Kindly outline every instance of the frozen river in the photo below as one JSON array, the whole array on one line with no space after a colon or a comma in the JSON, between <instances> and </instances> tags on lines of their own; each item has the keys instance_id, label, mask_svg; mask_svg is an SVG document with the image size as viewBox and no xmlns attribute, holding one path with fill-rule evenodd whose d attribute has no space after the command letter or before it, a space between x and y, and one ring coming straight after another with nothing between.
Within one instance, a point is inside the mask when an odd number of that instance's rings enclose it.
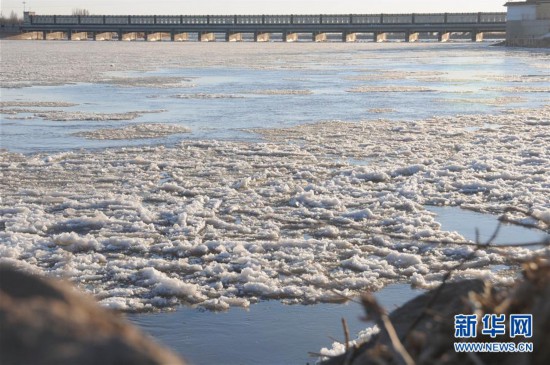
<instances>
[{"instance_id":1,"label":"frozen river","mask_svg":"<svg viewBox=\"0 0 550 365\"><path fill-rule=\"evenodd\" d=\"M3 74L3 85L14 86L37 85L31 88L2 88L2 101L53 101L51 108L27 107L27 113L2 114L3 147L16 152L56 151L71 149L144 144L142 140L96 140L77 137L74 133L104 128L120 127L137 123L164 123L192 128L184 138L207 138L257 140L257 136L241 130L252 128L276 128L329 120L368 120L372 119L415 120L429 117L469 113L493 113L512 108L535 108L548 103L549 76L545 51L521 51L471 44L322 44L215 44L145 44L90 43L86 44L3 42L3 62L9 70ZM145 143L172 144L182 139L182 135L149 140ZM28 58L43 55L52 61L41 66ZM75 105L68 107L55 107L59 101ZM125 113L128 120L109 120ZM2 111L14 112L8 103ZM35 76L33 67L42 68ZM24 72L28 61L29 74Z\"/></svg>"},{"instance_id":2,"label":"frozen river","mask_svg":"<svg viewBox=\"0 0 550 365\"><path fill-rule=\"evenodd\" d=\"M498 245L547 240L550 221L550 55L544 50L509 50L482 43L294 44L272 43L212 44L2 41L1 105L0 260L34 272L68 278L110 308L131 312L130 319L165 343L200 364L219 362L250 364L306 363L308 352L332 347L328 336L340 337L340 316L349 319L354 337L368 325L355 320L361 314L359 306L334 304L365 290L375 291L390 310L423 290L436 287L447 270L465 258L472 258L452 278L483 278L496 283L512 283L520 263L541 252L539 247L521 248ZM504 226L495 246L479 250L472 256L477 227L481 243L490 237L499 217L510 224ZM507 212L511 206L529 213ZM271 343L274 356L265 357Z\"/></svg>"}]
</instances>

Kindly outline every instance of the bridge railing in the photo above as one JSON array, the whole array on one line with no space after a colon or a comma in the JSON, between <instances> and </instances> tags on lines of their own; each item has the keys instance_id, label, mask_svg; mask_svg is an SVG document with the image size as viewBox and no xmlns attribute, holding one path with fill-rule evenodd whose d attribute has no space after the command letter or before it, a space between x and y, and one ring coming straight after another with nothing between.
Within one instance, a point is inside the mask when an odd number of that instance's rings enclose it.
<instances>
[{"instance_id":1,"label":"bridge railing","mask_svg":"<svg viewBox=\"0 0 550 365\"><path fill-rule=\"evenodd\" d=\"M209 16L208 20L208 24L235 24L235 16Z\"/></svg>"},{"instance_id":2,"label":"bridge railing","mask_svg":"<svg viewBox=\"0 0 550 365\"><path fill-rule=\"evenodd\" d=\"M352 23L355 24L380 24L381 16L381 14L371 15L366 14L368 15L352 15Z\"/></svg>"},{"instance_id":3,"label":"bridge railing","mask_svg":"<svg viewBox=\"0 0 550 365\"><path fill-rule=\"evenodd\" d=\"M197 24L197 25L204 24L208 24L209 17L207 16L182 16L181 19L181 23L190 25Z\"/></svg>"},{"instance_id":4,"label":"bridge railing","mask_svg":"<svg viewBox=\"0 0 550 365\"><path fill-rule=\"evenodd\" d=\"M180 16L157 16L156 20L158 25L159 24L167 25L170 24L180 24Z\"/></svg>"},{"instance_id":5,"label":"bridge railing","mask_svg":"<svg viewBox=\"0 0 550 365\"><path fill-rule=\"evenodd\" d=\"M25 18L25 25L50 25L54 24L65 25L76 24L99 25L210 25L290 25L294 24L307 25L324 24L328 25L349 24L405 24L476 23L506 23L506 13L416 13L414 14L357 14L297 15L224 15L198 16L187 15L183 16L136 16L114 15L100 16L102 15L80 16L45 15L31 15Z\"/></svg>"},{"instance_id":6,"label":"bridge railing","mask_svg":"<svg viewBox=\"0 0 550 365\"><path fill-rule=\"evenodd\" d=\"M479 13L449 13L451 14L447 14L447 23L478 23L479 17Z\"/></svg>"},{"instance_id":7,"label":"bridge railing","mask_svg":"<svg viewBox=\"0 0 550 365\"><path fill-rule=\"evenodd\" d=\"M423 13L419 14L413 14L414 18L412 23L424 23L433 24L446 23L448 20L448 14L442 13L435 14L433 13Z\"/></svg>"},{"instance_id":8,"label":"bridge railing","mask_svg":"<svg viewBox=\"0 0 550 365\"><path fill-rule=\"evenodd\" d=\"M262 19L264 20L262 24L274 25L285 24L292 24L292 15L267 15Z\"/></svg>"},{"instance_id":9,"label":"bridge railing","mask_svg":"<svg viewBox=\"0 0 550 365\"><path fill-rule=\"evenodd\" d=\"M81 16L80 21L81 24L104 24L104 17L102 16Z\"/></svg>"},{"instance_id":10,"label":"bridge railing","mask_svg":"<svg viewBox=\"0 0 550 365\"><path fill-rule=\"evenodd\" d=\"M480 16L480 23L493 23L506 22L506 13L481 13Z\"/></svg>"},{"instance_id":11,"label":"bridge railing","mask_svg":"<svg viewBox=\"0 0 550 365\"><path fill-rule=\"evenodd\" d=\"M293 24L320 24L321 20L321 16L319 15L294 15L293 18Z\"/></svg>"},{"instance_id":12,"label":"bridge railing","mask_svg":"<svg viewBox=\"0 0 550 365\"><path fill-rule=\"evenodd\" d=\"M256 16L257 15L252 15L248 16L235 16L236 20L236 24L263 24L263 19L264 17L260 15Z\"/></svg>"},{"instance_id":13,"label":"bridge railing","mask_svg":"<svg viewBox=\"0 0 550 365\"><path fill-rule=\"evenodd\" d=\"M323 15L321 20L320 18L321 24L348 24L350 23L350 19L349 15Z\"/></svg>"}]
</instances>

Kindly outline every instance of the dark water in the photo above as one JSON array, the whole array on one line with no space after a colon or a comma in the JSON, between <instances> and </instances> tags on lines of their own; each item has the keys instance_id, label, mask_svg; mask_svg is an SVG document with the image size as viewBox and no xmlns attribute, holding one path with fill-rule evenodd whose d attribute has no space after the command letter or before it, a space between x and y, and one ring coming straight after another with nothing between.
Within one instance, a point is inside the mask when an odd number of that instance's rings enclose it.
<instances>
[{"instance_id":1,"label":"dark water","mask_svg":"<svg viewBox=\"0 0 550 365\"><path fill-rule=\"evenodd\" d=\"M210 312L189 308L180 308L177 312L129 315L129 319L160 342L176 351L196 365L215 364L235 365L240 364L314 364L316 359L308 356L308 352L319 352L322 347L331 347L332 338L345 342L340 318L345 318L349 326L351 338L355 339L358 333L371 325L359 319L364 315L362 307L357 303L339 304L322 304L309 306L299 305L284 305L277 301L267 301L252 305L249 309L233 308L227 312ZM412 289L406 284L395 284L387 287L376 294L381 304L390 310L417 296L421 291Z\"/></svg>"},{"instance_id":2,"label":"dark water","mask_svg":"<svg viewBox=\"0 0 550 365\"><path fill-rule=\"evenodd\" d=\"M456 231L469 240L476 241L476 229L479 231L479 243L486 243L495 232L499 224L498 217L490 214L484 214L458 208L459 207L427 207L428 210L437 214L436 220L443 225L441 229L445 231ZM512 244L541 242L548 238L548 234L536 229L531 229L511 224L502 223L493 244Z\"/></svg>"}]
</instances>

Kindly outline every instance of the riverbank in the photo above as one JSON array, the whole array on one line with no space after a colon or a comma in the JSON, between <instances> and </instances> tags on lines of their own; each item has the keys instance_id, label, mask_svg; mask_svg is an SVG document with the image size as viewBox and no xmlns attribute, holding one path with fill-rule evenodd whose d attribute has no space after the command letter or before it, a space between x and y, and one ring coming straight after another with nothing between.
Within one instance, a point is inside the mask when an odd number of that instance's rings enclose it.
<instances>
[{"instance_id":1,"label":"riverbank","mask_svg":"<svg viewBox=\"0 0 550 365\"><path fill-rule=\"evenodd\" d=\"M514 364L522 363L538 365L547 364L550 360L550 352L547 348L550 324L548 302L550 298L550 269L548 253L534 260L524 263L522 277L512 286L494 286L482 281L469 281L444 285L439 288L416 298L393 312L388 317L372 296L363 296L363 302L368 318L376 321L379 331L368 340L358 346L352 344L346 345L347 353L331 357L322 364L327 365L337 365L394 364L398 363L409 364ZM496 346L507 346L523 351L457 351L457 344L465 346L473 343L485 343ZM472 335L461 338L460 326L455 316L472 316L476 318L476 325ZM514 335L513 331L512 316L526 316L532 318L521 328L521 335ZM502 318L502 333L488 335L490 331L497 328L493 322L480 321L486 315L497 315ZM530 350L525 350L526 346L530 346Z\"/></svg>"}]
</instances>

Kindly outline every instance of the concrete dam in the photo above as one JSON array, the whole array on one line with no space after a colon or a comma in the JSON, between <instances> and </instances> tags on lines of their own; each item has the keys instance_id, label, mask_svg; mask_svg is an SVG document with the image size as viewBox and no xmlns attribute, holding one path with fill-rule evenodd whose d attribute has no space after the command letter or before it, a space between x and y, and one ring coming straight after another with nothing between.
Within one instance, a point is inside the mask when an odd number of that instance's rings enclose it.
<instances>
[{"instance_id":1,"label":"concrete dam","mask_svg":"<svg viewBox=\"0 0 550 365\"><path fill-rule=\"evenodd\" d=\"M289 42L298 41L300 36L315 42L327 41L327 34L338 34L343 42L355 42L360 34L370 34L374 42L384 42L390 34L401 34L403 41L412 42L419 40L421 34L437 35L437 39L442 42L448 41L453 33L469 33L472 41L482 41L484 33L506 33L506 13L441 13L419 14L365 14L329 15L240 15L222 16L210 15L198 16L186 15L172 16L158 15L147 16L95 15L83 16L51 15L39 15L25 11L20 39L109 40L129 41L134 40L157 41L187 41L194 40L204 42L222 40L229 41L243 41L246 33L256 42L268 42L277 34L282 41Z\"/></svg>"}]
</instances>

